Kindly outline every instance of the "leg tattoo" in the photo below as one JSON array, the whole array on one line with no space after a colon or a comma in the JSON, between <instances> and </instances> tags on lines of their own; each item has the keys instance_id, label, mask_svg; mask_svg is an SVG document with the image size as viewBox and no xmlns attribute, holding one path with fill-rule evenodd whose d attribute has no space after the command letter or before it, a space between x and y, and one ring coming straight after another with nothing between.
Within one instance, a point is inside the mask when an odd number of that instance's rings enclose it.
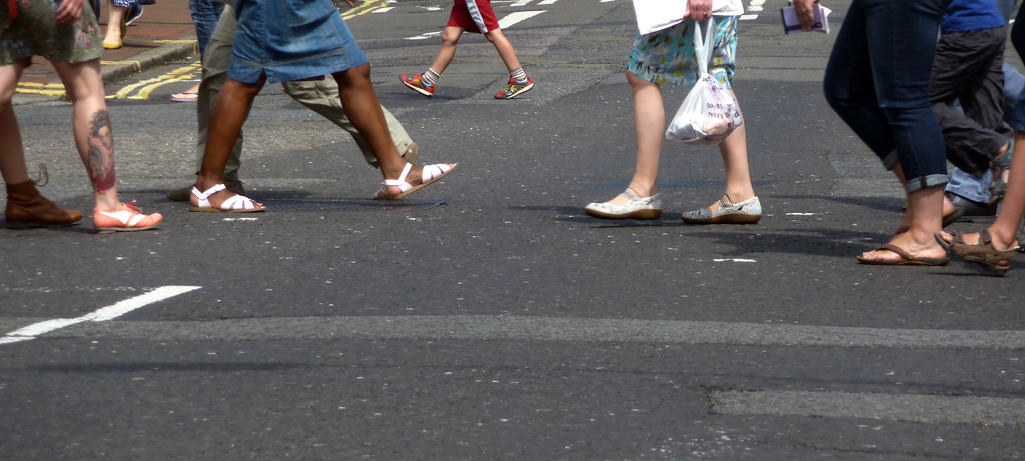
<instances>
[{"instance_id":1,"label":"leg tattoo","mask_svg":"<svg viewBox=\"0 0 1025 461\"><path fill-rule=\"evenodd\" d=\"M106 192L115 186L116 182L113 152L113 138L108 110L100 110L94 114L90 127L88 136L89 150L87 168L95 193Z\"/></svg>"}]
</instances>

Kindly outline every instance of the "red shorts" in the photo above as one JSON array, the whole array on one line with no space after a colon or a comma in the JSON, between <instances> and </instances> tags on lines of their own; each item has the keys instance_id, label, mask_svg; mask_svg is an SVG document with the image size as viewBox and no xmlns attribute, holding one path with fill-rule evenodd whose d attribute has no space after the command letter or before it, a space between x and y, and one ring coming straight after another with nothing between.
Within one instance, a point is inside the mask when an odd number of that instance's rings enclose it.
<instances>
[{"instance_id":1,"label":"red shorts","mask_svg":"<svg viewBox=\"0 0 1025 461\"><path fill-rule=\"evenodd\" d=\"M494 11L490 4L489 0L454 0L454 4L447 27L459 27L465 29L466 31L485 34L489 32L500 28Z\"/></svg>"}]
</instances>

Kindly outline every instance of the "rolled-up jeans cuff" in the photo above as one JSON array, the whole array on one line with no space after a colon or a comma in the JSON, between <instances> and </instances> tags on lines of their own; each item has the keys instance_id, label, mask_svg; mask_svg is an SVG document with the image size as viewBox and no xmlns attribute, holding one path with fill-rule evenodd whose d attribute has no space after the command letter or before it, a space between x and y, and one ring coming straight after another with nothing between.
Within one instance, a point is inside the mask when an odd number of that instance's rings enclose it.
<instances>
[{"instance_id":1,"label":"rolled-up jeans cuff","mask_svg":"<svg viewBox=\"0 0 1025 461\"><path fill-rule=\"evenodd\" d=\"M906 193L913 193L925 188L935 186L948 184L949 180L949 176L946 174L934 174L914 178L907 180Z\"/></svg>"},{"instance_id":2,"label":"rolled-up jeans cuff","mask_svg":"<svg viewBox=\"0 0 1025 461\"><path fill-rule=\"evenodd\" d=\"M899 157L896 149L881 158L882 164L887 171L892 170L899 161Z\"/></svg>"}]
</instances>

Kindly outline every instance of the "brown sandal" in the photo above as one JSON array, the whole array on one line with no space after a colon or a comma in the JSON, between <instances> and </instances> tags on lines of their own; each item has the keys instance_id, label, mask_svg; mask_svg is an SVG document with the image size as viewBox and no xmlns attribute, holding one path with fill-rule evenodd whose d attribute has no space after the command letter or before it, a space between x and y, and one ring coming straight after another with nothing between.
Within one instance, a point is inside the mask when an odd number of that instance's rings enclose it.
<instances>
[{"instance_id":1,"label":"brown sandal","mask_svg":"<svg viewBox=\"0 0 1025 461\"><path fill-rule=\"evenodd\" d=\"M960 258L968 262L976 263L998 275L1005 275L1010 267L1010 262L1020 247L1011 248L1006 250L998 250L993 246L992 237L986 229L979 232L979 244L974 245L966 244L959 233L954 233L954 239L943 246ZM943 238L937 237L941 242Z\"/></svg>"}]
</instances>

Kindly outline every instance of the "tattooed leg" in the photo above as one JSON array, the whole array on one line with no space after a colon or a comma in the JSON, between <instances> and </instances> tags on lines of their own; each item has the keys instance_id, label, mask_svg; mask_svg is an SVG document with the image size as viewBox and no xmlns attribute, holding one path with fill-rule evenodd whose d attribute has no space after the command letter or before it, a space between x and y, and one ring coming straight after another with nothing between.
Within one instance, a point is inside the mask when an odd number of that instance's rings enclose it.
<instances>
[{"instance_id":1,"label":"tattooed leg","mask_svg":"<svg viewBox=\"0 0 1025 461\"><path fill-rule=\"evenodd\" d=\"M85 164L95 193L100 194L111 190L116 184L113 150L113 139L110 120L108 111L104 109L92 114L88 137L88 158Z\"/></svg>"}]
</instances>

